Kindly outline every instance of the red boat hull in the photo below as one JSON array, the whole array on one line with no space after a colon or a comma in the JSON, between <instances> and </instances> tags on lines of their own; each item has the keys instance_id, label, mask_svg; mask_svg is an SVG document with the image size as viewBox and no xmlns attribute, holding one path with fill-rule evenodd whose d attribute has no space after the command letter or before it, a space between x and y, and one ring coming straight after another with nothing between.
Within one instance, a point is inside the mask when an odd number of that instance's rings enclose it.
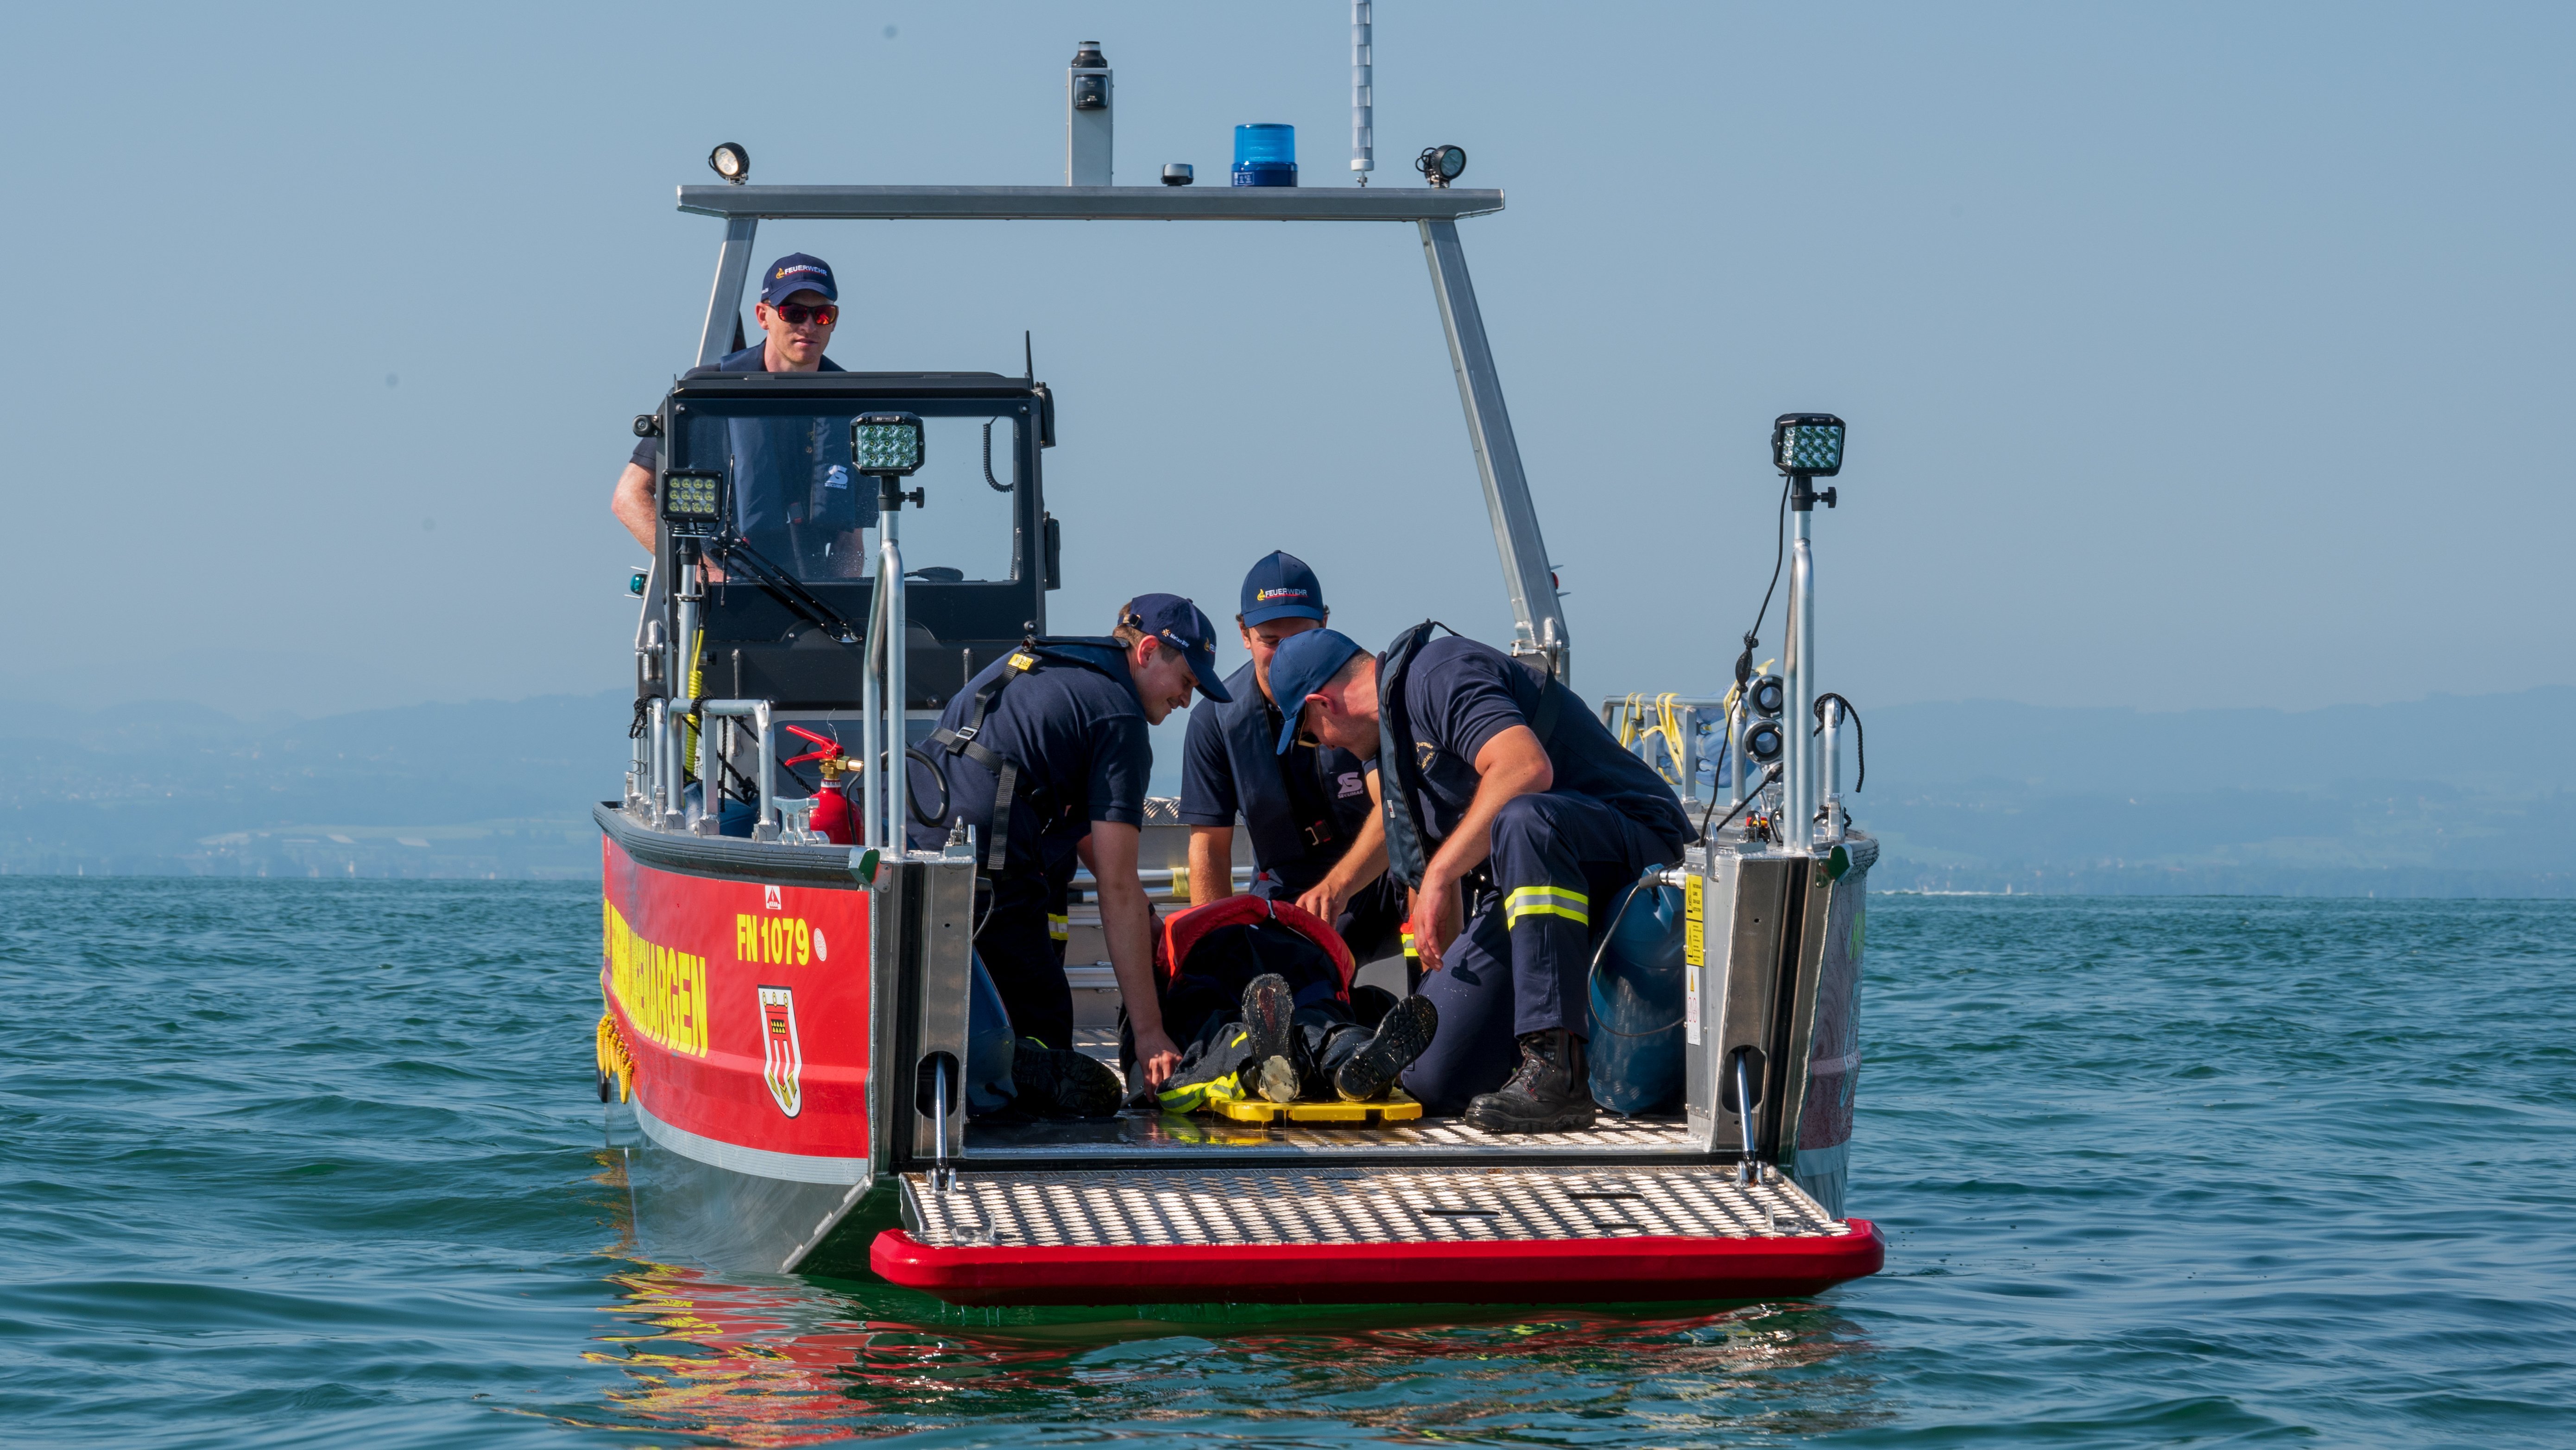
<instances>
[{"instance_id":1,"label":"red boat hull","mask_svg":"<svg viewBox=\"0 0 2576 1450\"><path fill-rule=\"evenodd\" d=\"M870 1267L886 1280L961 1305L1087 1305L1133 1303L1424 1303L1717 1301L1799 1298L1880 1270L1885 1244L1870 1221L1854 1219L1848 1235L1829 1238L1696 1238L1674 1237L1445 1243L1072 1247L930 1247L900 1229L882 1232L873 1243Z\"/></svg>"}]
</instances>

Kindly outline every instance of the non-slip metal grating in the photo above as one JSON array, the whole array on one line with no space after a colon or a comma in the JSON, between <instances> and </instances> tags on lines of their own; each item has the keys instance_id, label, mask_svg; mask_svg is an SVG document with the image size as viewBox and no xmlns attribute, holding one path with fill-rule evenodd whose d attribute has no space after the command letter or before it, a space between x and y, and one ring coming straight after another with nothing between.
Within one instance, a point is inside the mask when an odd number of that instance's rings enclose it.
<instances>
[{"instance_id":1,"label":"non-slip metal grating","mask_svg":"<svg viewBox=\"0 0 2576 1450\"><path fill-rule=\"evenodd\" d=\"M1731 1167L1656 1169L1269 1170L1174 1172L1136 1170L961 1173L947 1192L933 1191L924 1173L904 1177L906 1225L925 1246L1070 1247L1325 1244L1597 1239L1644 1236L1837 1238L1851 1231L1785 1178L1740 1186Z\"/></svg>"}]
</instances>

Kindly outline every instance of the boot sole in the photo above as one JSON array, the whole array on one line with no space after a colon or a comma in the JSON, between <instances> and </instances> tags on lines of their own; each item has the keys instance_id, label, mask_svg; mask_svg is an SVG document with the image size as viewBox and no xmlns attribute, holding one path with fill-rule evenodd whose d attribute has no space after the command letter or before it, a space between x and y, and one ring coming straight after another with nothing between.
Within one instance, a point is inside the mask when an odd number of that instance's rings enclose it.
<instances>
[{"instance_id":1,"label":"boot sole","mask_svg":"<svg viewBox=\"0 0 2576 1450\"><path fill-rule=\"evenodd\" d=\"M1564 1109L1550 1115L1519 1116L1481 1097L1471 1102L1463 1117L1468 1124L1488 1134L1526 1134L1588 1130L1595 1125L1599 1108L1595 1105Z\"/></svg>"},{"instance_id":2,"label":"boot sole","mask_svg":"<svg viewBox=\"0 0 2576 1450\"><path fill-rule=\"evenodd\" d=\"M1344 1101L1363 1102L1381 1098L1394 1086L1400 1074L1425 1052L1437 1029L1437 1008L1427 997L1405 997L1383 1017L1371 1041L1335 1072L1335 1091Z\"/></svg>"},{"instance_id":3,"label":"boot sole","mask_svg":"<svg viewBox=\"0 0 2576 1450\"><path fill-rule=\"evenodd\" d=\"M1270 1101L1283 1103L1295 1100L1298 1088L1297 1076L1291 1063L1294 998L1283 976L1264 974L1247 985L1242 998L1243 1023L1249 1038L1251 1068L1246 1085Z\"/></svg>"}]
</instances>

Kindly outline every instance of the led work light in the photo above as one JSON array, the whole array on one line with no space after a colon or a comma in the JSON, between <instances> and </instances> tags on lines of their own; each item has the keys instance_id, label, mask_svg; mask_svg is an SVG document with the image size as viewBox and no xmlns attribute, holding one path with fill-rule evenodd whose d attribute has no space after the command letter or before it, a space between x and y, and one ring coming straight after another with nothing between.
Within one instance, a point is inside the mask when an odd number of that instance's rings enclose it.
<instances>
[{"instance_id":1,"label":"led work light","mask_svg":"<svg viewBox=\"0 0 2576 1450\"><path fill-rule=\"evenodd\" d=\"M709 154L708 165L726 182L738 185L747 183L749 166L747 151L739 144L727 142L719 145Z\"/></svg>"},{"instance_id":2,"label":"led work light","mask_svg":"<svg viewBox=\"0 0 2576 1450\"><path fill-rule=\"evenodd\" d=\"M1831 477L1838 473L1843 457L1846 428L1842 420L1830 414L1785 414L1775 420L1772 442L1775 466L1780 472L1809 478Z\"/></svg>"},{"instance_id":3,"label":"led work light","mask_svg":"<svg viewBox=\"0 0 2576 1450\"><path fill-rule=\"evenodd\" d=\"M712 471L670 471L663 476L659 511L661 519L674 537L714 538L721 533L726 495L724 474Z\"/></svg>"},{"instance_id":4,"label":"led work light","mask_svg":"<svg viewBox=\"0 0 2576 1450\"><path fill-rule=\"evenodd\" d=\"M852 450L858 472L883 477L910 476L923 465L925 451L922 419L913 413L875 413L857 416L852 422Z\"/></svg>"},{"instance_id":5,"label":"led work light","mask_svg":"<svg viewBox=\"0 0 2576 1450\"><path fill-rule=\"evenodd\" d=\"M1463 174L1468 159L1464 150L1454 145L1439 145L1426 148L1416 159L1415 168L1433 188L1446 188Z\"/></svg>"}]
</instances>

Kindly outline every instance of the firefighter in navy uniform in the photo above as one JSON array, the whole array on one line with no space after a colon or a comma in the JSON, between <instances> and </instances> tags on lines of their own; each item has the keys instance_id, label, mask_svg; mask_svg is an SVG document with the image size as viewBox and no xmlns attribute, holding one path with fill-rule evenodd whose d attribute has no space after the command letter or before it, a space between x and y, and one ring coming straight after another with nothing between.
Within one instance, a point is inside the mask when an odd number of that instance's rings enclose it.
<instances>
[{"instance_id":1,"label":"firefighter in navy uniform","mask_svg":"<svg viewBox=\"0 0 2576 1450\"><path fill-rule=\"evenodd\" d=\"M1297 732L1373 760L1372 784L1382 803L1390 874L1415 883L1411 930L1439 1022L1432 1045L1405 1073L1404 1086L1433 1112L1456 1113L1488 1132L1545 1132L1589 1127L1597 1111L1588 1090L1589 950L1618 896L1652 866L1676 864L1696 834L1669 787L1560 684L1541 671L1480 643L1454 636L1434 640L1428 623L1408 631L1380 658L1328 628L1284 640L1271 663L1272 690L1295 703L1276 748L1288 751ZM1462 887L1479 866L1490 866L1491 887L1461 922Z\"/></svg>"},{"instance_id":2,"label":"firefighter in navy uniform","mask_svg":"<svg viewBox=\"0 0 2576 1450\"><path fill-rule=\"evenodd\" d=\"M1233 839L1238 812L1250 837L1256 873L1250 892L1263 898L1291 900L1336 928L1360 964L1391 953L1405 914L1402 893L1386 875L1383 829L1365 780L1365 763L1347 751L1301 744L1276 753L1284 718L1269 689L1272 653L1290 636L1326 627L1330 614L1311 568L1283 551L1257 561L1243 582L1237 625L1252 661L1224 681L1229 702L1193 713L1187 730L1179 819L1191 828L1188 895L1194 907L1232 896Z\"/></svg>"},{"instance_id":3,"label":"firefighter in navy uniform","mask_svg":"<svg viewBox=\"0 0 2576 1450\"><path fill-rule=\"evenodd\" d=\"M875 524L876 502L853 473L845 426L811 427L820 420L781 420L770 425L740 418L724 424L731 434L724 452L737 463L735 523L756 548L804 577L858 577L866 556L857 534ZM839 318L836 281L828 264L810 254L790 253L767 267L754 309L763 340L720 357L711 370L722 373L844 372L825 352ZM660 442L650 436L637 443L613 490L612 512L649 554L656 544L655 480Z\"/></svg>"},{"instance_id":4,"label":"firefighter in navy uniform","mask_svg":"<svg viewBox=\"0 0 2576 1450\"><path fill-rule=\"evenodd\" d=\"M1148 727L1188 704L1194 690L1222 704L1229 696L1214 672L1214 627L1188 598L1148 593L1127 604L1111 637L1033 639L975 676L950 702L921 750L936 761L947 788L948 811L939 826L912 828L914 845L937 849L959 824L973 829L978 851L980 924L974 946L1018 1033L1059 1051L1071 1048L1072 1011L1060 924L1077 859L1094 874L1105 938L1134 1041L1134 1060L1150 1086L1167 1076L1180 1055L1162 1023L1152 965L1153 913L1138 875L1139 836L1152 761ZM915 766L916 790L940 788Z\"/></svg>"}]
</instances>

